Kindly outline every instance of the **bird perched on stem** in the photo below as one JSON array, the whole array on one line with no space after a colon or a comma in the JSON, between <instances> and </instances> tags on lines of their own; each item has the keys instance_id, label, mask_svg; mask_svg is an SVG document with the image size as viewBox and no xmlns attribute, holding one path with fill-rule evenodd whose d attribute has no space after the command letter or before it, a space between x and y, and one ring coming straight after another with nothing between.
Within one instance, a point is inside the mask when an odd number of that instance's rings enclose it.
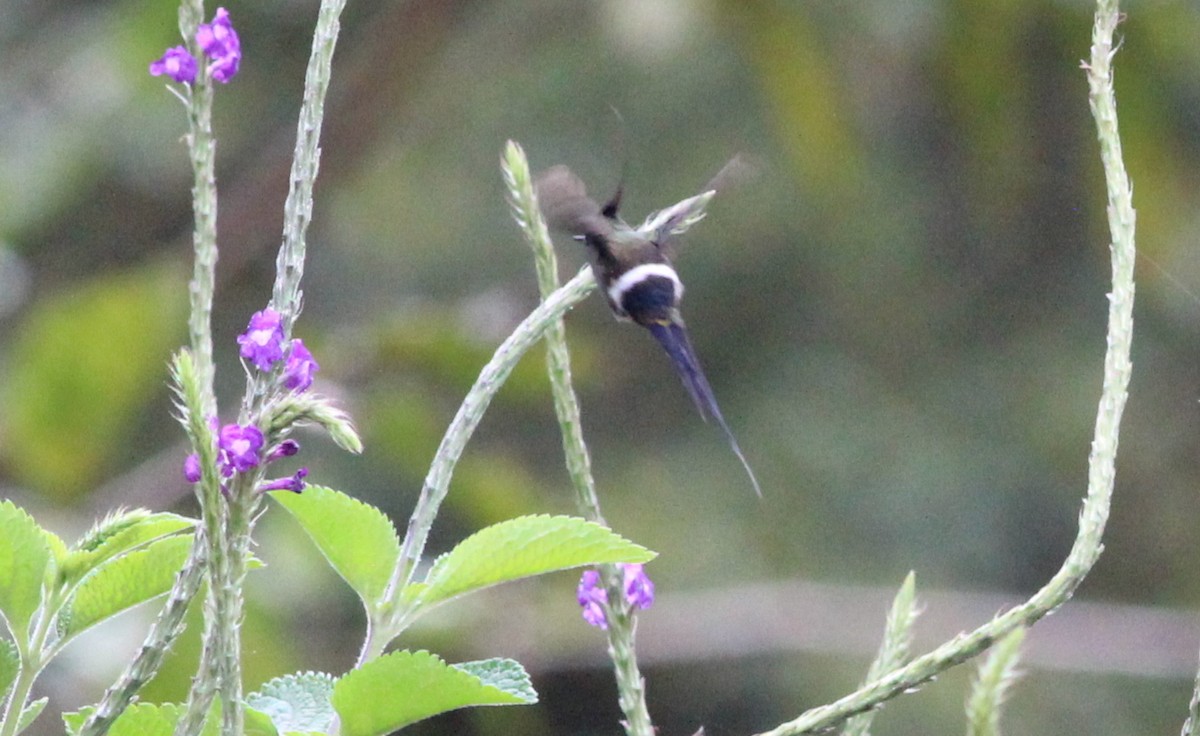
<instances>
[{"instance_id":1,"label":"bird perched on stem","mask_svg":"<svg viewBox=\"0 0 1200 736\"><path fill-rule=\"evenodd\" d=\"M534 187L543 214L552 228L568 232L586 243L595 275L616 318L645 327L666 352L703 419L714 418L749 476L755 492L761 497L760 485L720 410L693 349L679 309L684 287L671 263L673 240L704 217L704 209L718 190L746 173L748 166L740 155L731 160L701 193L651 215L642 225L634 229L618 216L622 187L602 206L590 198L582 181L564 165L554 166L535 177Z\"/></svg>"}]
</instances>

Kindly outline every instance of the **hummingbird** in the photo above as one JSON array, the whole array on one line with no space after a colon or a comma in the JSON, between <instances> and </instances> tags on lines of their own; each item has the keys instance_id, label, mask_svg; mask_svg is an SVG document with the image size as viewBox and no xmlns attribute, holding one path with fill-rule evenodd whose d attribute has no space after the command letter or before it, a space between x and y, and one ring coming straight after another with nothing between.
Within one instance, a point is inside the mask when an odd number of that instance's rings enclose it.
<instances>
[{"instance_id":1,"label":"hummingbird","mask_svg":"<svg viewBox=\"0 0 1200 736\"><path fill-rule=\"evenodd\" d=\"M762 496L759 483L720 409L690 341L679 307L685 289L672 263L674 239L704 217L704 209L720 187L744 173L748 165L737 155L718 173L703 192L649 216L639 228L630 227L618 214L623 188L620 183L612 197L602 206L588 196L583 181L562 164L550 168L536 176L534 184L539 205L550 227L569 233L586 244L592 268L609 306L618 320L629 321L646 328L666 353L703 420L714 418L747 473L758 497Z\"/></svg>"}]
</instances>

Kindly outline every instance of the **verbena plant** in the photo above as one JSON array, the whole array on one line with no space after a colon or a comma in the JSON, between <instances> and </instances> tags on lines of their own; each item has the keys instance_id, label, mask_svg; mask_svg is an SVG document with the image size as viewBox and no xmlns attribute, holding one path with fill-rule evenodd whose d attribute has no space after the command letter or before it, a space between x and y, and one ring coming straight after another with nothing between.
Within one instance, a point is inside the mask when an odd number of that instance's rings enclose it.
<instances>
[{"instance_id":1,"label":"verbena plant","mask_svg":"<svg viewBox=\"0 0 1200 736\"><path fill-rule=\"evenodd\" d=\"M510 334L480 373L442 439L403 538L382 512L337 490L306 484L307 469L277 479L266 478L270 463L300 451L290 434L298 424L320 425L340 448L357 453L362 446L348 416L310 389L318 363L294 333L301 310L301 285L325 98L344 0L322 0L308 66L275 283L269 301L239 338L247 383L235 420L221 424L214 394L211 319L217 246L212 107L215 90L235 77L243 56L229 13L219 8L208 23L201 0L183 0L178 19L183 42L150 66L151 74L168 76L187 113L187 145L193 169L194 247L189 346L178 351L170 364L178 414L193 448L183 467L199 498L200 519L140 510L113 512L70 546L10 502L0 502L0 608L9 636L0 642L0 690L5 700L0 736L12 736L28 728L48 701L31 697L35 680L50 660L83 631L131 607L165 595L167 600L134 658L98 704L64 716L70 734L339 734L353 736L384 734L444 711L470 706L532 704L537 698L520 663L502 658L450 665L430 652L387 649L415 620L446 602L488 586L568 568L587 567L577 593L586 618L606 631L626 731L633 736L654 735L634 648L634 612L653 601L653 587L641 567L654 553L611 532L604 523L581 427L564 335L563 314L596 288L588 268L563 285L523 151L510 142L501 158L514 216L534 252L542 303ZM1011 683L1023 631L1069 598L1100 554L1113 485L1118 429L1131 370L1134 240L1131 188L1122 164L1112 84L1113 35L1120 18L1116 0L1099 0L1087 75L1107 184L1113 273L1103 384L1077 541L1060 571L1027 602L919 657L909 647L917 609L913 575L902 586L887 620L881 648L860 689L765 732L777 736L824 731L841 724L845 734L867 734L878 706L1000 642L982 666L967 707L969 734L996 734L1002 699ZM525 352L544 340L555 408L580 517L527 515L480 530L425 566L424 546L460 455L496 392ZM279 676L251 695L241 691L240 625L252 532L267 495L288 512L362 601L368 622L355 668L344 674L303 673ZM183 704L136 703L136 691L153 676L182 627L185 609L201 588L205 594L203 646L191 692ZM1200 734L1200 685L1184 733ZM699 220L708 197L685 199L689 223Z\"/></svg>"}]
</instances>

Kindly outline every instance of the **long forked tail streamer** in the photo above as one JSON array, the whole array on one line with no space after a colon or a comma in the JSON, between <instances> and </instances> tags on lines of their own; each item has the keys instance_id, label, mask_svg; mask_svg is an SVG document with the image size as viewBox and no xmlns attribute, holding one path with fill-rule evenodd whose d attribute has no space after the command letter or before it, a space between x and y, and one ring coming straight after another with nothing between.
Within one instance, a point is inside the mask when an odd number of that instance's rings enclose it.
<instances>
[{"instance_id":1,"label":"long forked tail streamer","mask_svg":"<svg viewBox=\"0 0 1200 736\"><path fill-rule=\"evenodd\" d=\"M721 413L712 390L700 366L683 324L674 323L650 322L646 327L668 354L687 391L696 405L703 419L712 416L723 431L733 451L743 466L752 483L755 492L761 499L762 493L758 481L736 439Z\"/></svg>"}]
</instances>

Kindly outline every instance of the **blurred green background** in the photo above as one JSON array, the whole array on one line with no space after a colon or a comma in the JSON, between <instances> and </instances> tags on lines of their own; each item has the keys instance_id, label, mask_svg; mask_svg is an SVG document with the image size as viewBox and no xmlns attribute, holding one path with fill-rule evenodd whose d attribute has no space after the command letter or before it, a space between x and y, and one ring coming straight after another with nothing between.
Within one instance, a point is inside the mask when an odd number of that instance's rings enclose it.
<instances>
[{"instance_id":1,"label":"blurred green background","mask_svg":"<svg viewBox=\"0 0 1200 736\"><path fill-rule=\"evenodd\" d=\"M530 253L509 216L498 161L506 138L523 143L535 169L567 162L603 197L624 173L629 220L695 193L737 151L764 162L756 180L715 200L708 218L689 233L677 265L688 288L683 311L722 408L765 487L759 502L716 428L702 423L654 342L591 298L567 318L576 379L606 516L616 529L662 554L651 566L660 602L641 619L650 704L664 734L737 734L764 729L853 689L865 671L891 592L912 568L926 604L921 650L1032 594L1058 567L1073 540L1100 380L1109 264L1103 186L1080 60L1088 55L1092 7L1078 0L749 2L733 0L416 0L348 4L327 109L302 320L297 329L323 365L316 386L351 410L368 446L362 458L345 457L317 434L301 437L311 478L382 506L403 528L435 446L480 366L537 299ZM60 534L75 535L113 505L195 511L178 468L187 449L171 416L165 361L184 339L191 222L183 108L145 68L178 38L172 1L0 0L0 490ZM1075 602L1034 631L1005 722L1014 733L1152 734L1177 731L1186 711L1200 635L1197 570L1200 263L1200 5L1180 2L1129 2L1116 69L1122 131L1140 225L1134 373L1105 553ZM228 2L246 54L239 77L216 91L221 254L215 323L221 404L231 416L243 384L233 339L269 295L315 1ZM453 714L412 729L418 734L614 734L619 716L601 637L579 620L570 573L483 594L452 607L399 645L434 649L451 661L514 655L531 668L541 705ZM459 468L430 545L440 551L481 526L520 514L573 511L540 353L529 357L499 395ZM363 634L358 604L282 513L263 518L246 628L247 686L295 670L345 671ZM41 683L54 711L92 702L141 640L146 613L114 621L87 644L75 644ZM969 670L962 668L884 710L877 734L960 733ZM198 643L188 638L144 697L181 699ZM564 278L584 262L581 246L559 237ZM37 733L61 731L51 712Z\"/></svg>"}]
</instances>

